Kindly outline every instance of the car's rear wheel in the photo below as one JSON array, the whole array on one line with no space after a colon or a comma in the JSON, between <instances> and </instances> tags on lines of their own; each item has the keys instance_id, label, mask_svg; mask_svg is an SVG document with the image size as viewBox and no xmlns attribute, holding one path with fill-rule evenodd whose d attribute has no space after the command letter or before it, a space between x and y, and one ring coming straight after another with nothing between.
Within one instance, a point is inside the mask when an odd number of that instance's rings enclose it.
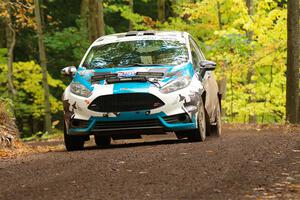
<instances>
[{"instance_id":1,"label":"car's rear wheel","mask_svg":"<svg viewBox=\"0 0 300 200\"><path fill-rule=\"evenodd\" d=\"M219 135L220 137L222 132L221 115L221 108L219 103L219 101L217 105L216 116L215 125L211 125L211 135L219 137Z\"/></svg>"},{"instance_id":2,"label":"car's rear wheel","mask_svg":"<svg viewBox=\"0 0 300 200\"><path fill-rule=\"evenodd\" d=\"M197 120L198 128L195 130L189 135L188 136L188 140L192 142L195 142L204 141L206 137L206 123L205 110L203 101L202 98L199 102L198 109L198 113Z\"/></svg>"},{"instance_id":3,"label":"car's rear wheel","mask_svg":"<svg viewBox=\"0 0 300 200\"><path fill-rule=\"evenodd\" d=\"M64 125L64 141L67 152L68 151L82 150L84 146L85 138L82 136L76 136L68 135L66 129L66 125Z\"/></svg>"},{"instance_id":4,"label":"car's rear wheel","mask_svg":"<svg viewBox=\"0 0 300 200\"><path fill-rule=\"evenodd\" d=\"M95 142L97 146L102 147L106 147L110 145L111 141L111 137L109 136L104 136L94 135Z\"/></svg>"}]
</instances>

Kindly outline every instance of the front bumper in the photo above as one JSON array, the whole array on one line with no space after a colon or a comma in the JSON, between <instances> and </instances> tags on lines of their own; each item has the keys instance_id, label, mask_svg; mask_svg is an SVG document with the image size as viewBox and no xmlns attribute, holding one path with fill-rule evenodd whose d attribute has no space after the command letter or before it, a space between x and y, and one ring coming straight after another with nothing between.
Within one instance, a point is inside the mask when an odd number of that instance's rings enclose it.
<instances>
[{"instance_id":1,"label":"front bumper","mask_svg":"<svg viewBox=\"0 0 300 200\"><path fill-rule=\"evenodd\" d=\"M159 113L159 114L155 116L151 116L146 119L134 120L121 121L117 119L116 120L112 120L108 118L106 120L102 118L97 117L93 117L89 120L77 120L75 119L71 120L70 128L67 134L74 135L85 135L107 133L113 134L114 133L131 132L143 134L144 133L148 134L160 132L164 132L181 130L196 129L196 123L192 121L188 114L185 113L171 116L167 116L163 113Z\"/></svg>"},{"instance_id":2,"label":"front bumper","mask_svg":"<svg viewBox=\"0 0 300 200\"><path fill-rule=\"evenodd\" d=\"M116 112L107 113L94 111L88 108L95 99L102 95L106 95L117 94L112 90L113 86L107 86L95 85L92 96L88 98L78 96L70 92L69 87L66 90L63 96L65 116L67 127L67 133L71 135L82 135L102 133L112 133L125 131L130 132L134 131L141 132L151 132L155 130L162 132L182 130L195 129L197 128L196 117L198 100L201 93L201 89L197 83L195 85L191 84L189 87L167 94L163 94L155 87L150 87L145 91L137 91L154 95L163 101L164 105L155 109L114 113ZM188 116L183 120L175 119L180 116ZM71 123L77 120L78 125ZM119 93L125 93L120 88ZM131 93L131 91L127 91L127 93Z\"/></svg>"}]
</instances>

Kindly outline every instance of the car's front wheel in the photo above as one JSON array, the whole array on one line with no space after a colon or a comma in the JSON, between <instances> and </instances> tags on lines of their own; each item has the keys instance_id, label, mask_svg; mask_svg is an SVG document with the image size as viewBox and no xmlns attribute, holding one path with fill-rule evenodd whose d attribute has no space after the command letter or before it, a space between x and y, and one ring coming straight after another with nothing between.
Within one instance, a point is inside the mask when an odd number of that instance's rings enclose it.
<instances>
[{"instance_id":1,"label":"car's front wheel","mask_svg":"<svg viewBox=\"0 0 300 200\"><path fill-rule=\"evenodd\" d=\"M106 147L110 145L111 141L111 137L109 136L103 136L95 135L94 137L96 145L100 147Z\"/></svg>"},{"instance_id":2,"label":"car's front wheel","mask_svg":"<svg viewBox=\"0 0 300 200\"><path fill-rule=\"evenodd\" d=\"M76 136L68 135L66 129L66 125L64 125L64 141L67 152L68 151L82 150L84 146L85 138L81 136Z\"/></svg>"},{"instance_id":3,"label":"car's front wheel","mask_svg":"<svg viewBox=\"0 0 300 200\"><path fill-rule=\"evenodd\" d=\"M204 141L206 137L206 120L204 104L202 98L199 102L198 109L198 113L197 120L198 128L191 133L188 137L189 141L194 142Z\"/></svg>"}]
</instances>

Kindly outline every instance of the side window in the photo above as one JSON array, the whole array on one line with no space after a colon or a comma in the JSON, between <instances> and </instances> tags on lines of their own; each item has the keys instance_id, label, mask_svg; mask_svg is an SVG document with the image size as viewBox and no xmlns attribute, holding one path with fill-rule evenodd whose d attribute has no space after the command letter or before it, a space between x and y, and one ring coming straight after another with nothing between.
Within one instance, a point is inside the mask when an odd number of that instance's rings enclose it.
<instances>
[{"instance_id":1,"label":"side window","mask_svg":"<svg viewBox=\"0 0 300 200\"><path fill-rule=\"evenodd\" d=\"M194 44L197 51L198 52L199 52L200 59L202 60L206 60L204 54L203 53L194 39L191 37L191 40L193 44Z\"/></svg>"},{"instance_id":2,"label":"side window","mask_svg":"<svg viewBox=\"0 0 300 200\"><path fill-rule=\"evenodd\" d=\"M198 68L199 66L199 64L201 60L200 54L196 47L194 42L192 42L194 41L190 39L190 45L192 57L192 60L194 68Z\"/></svg>"}]
</instances>

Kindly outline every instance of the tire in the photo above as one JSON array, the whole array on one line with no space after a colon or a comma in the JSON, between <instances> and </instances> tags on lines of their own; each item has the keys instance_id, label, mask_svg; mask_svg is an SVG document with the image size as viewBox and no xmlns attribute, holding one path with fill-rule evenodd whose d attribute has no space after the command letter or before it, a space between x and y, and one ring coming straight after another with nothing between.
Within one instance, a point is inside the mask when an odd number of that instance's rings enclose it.
<instances>
[{"instance_id":1,"label":"tire","mask_svg":"<svg viewBox=\"0 0 300 200\"><path fill-rule=\"evenodd\" d=\"M205 110L202 98L201 99L198 106L198 113L197 120L198 128L195 130L189 135L188 136L188 140L191 142L197 142L204 141L206 137L206 121Z\"/></svg>"},{"instance_id":2,"label":"tire","mask_svg":"<svg viewBox=\"0 0 300 200\"><path fill-rule=\"evenodd\" d=\"M111 143L111 137L109 136L102 136L94 135L95 142L98 147L106 147L110 145Z\"/></svg>"},{"instance_id":3,"label":"tire","mask_svg":"<svg viewBox=\"0 0 300 200\"><path fill-rule=\"evenodd\" d=\"M216 118L215 123L216 123L215 125L211 125L211 135L215 136L220 137L222 133L222 128L221 113L221 108L219 102L218 100L218 102L216 114Z\"/></svg>"},{"instance_id":4,"label":"tire","mask_svg":"<svg viewBox=\"0 0 300 200\"><path fill-rule=\"evenodd\" d=\"M211 130L210 119L208 114L205 108L205 114L206 120L205 118L206 122L206 135L209 136L211 135Z\"/></svg>"},{"instance_id":5,"label":"tire","mask_svg":"<svg viewBox=\"0 0 300 200\"><path fill-rule=\"evenodd\" d=\"M64 141L67 152L68 151L82 150L84 146L84 141L85 143L84 137L79 136L75 136L69 135L67 134L65 124L64 126Z\"/></svg>"}]
</instances>

